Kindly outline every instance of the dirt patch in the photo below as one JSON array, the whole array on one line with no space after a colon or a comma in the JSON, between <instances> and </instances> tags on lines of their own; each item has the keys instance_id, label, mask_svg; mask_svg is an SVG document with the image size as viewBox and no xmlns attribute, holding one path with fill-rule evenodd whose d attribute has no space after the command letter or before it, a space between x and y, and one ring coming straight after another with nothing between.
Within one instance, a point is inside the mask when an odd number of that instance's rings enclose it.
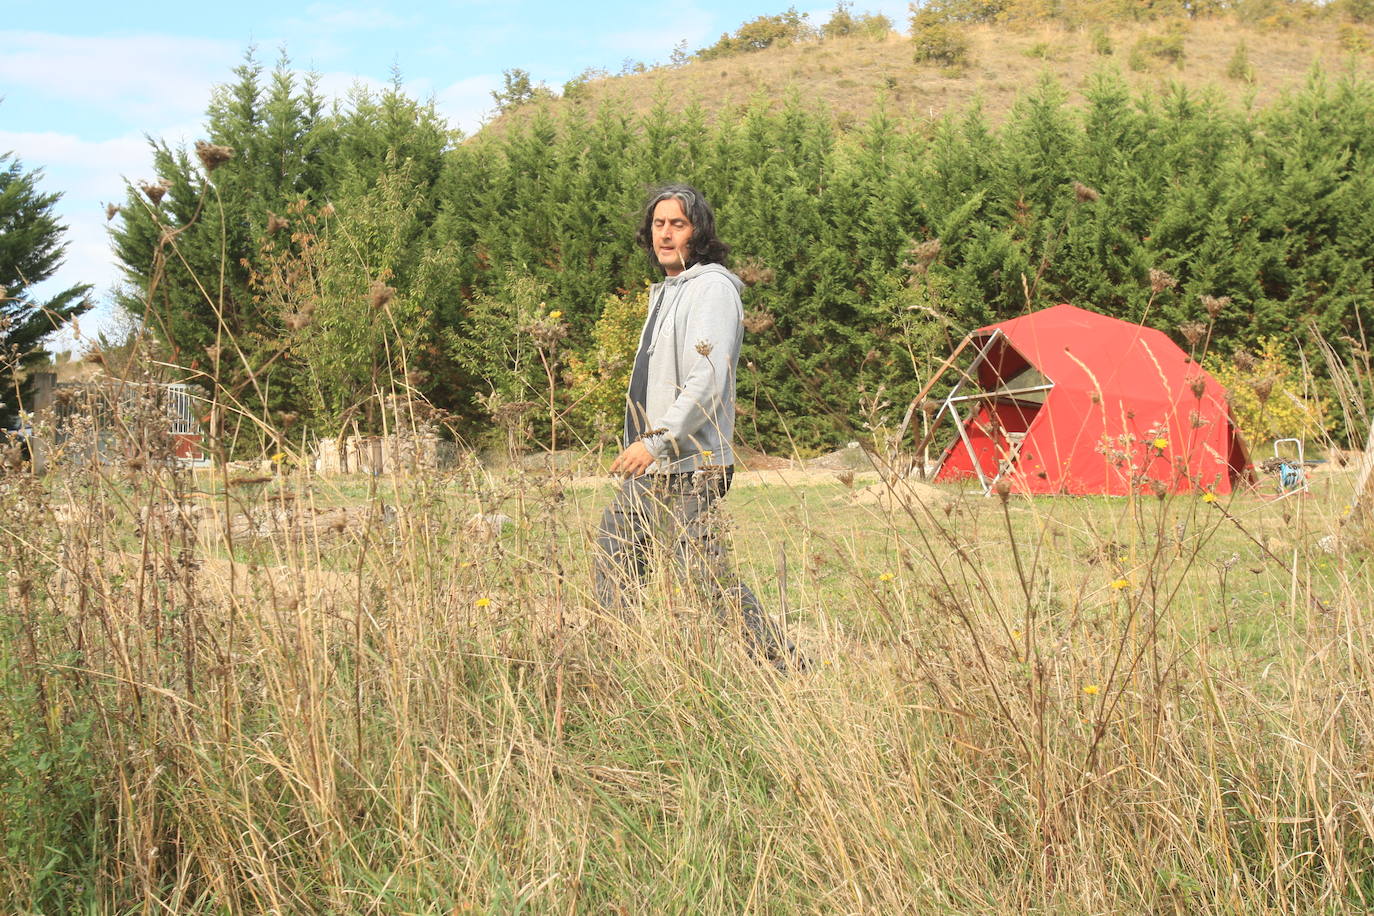
<instances>
[{"instance_id":1,"label":"dirt patch","mask_svg":"<svg viewBox=\"0 0 1374 916\"><path fill-rule=\"evenodd\" d=\"M857 505L876 505L886 509L922 506L933 508L938 507L953 500L954 495L931 485L910 479L899 479L890 483L881 481L855 491L853 499Z\"/></svg>"}]
</instances>

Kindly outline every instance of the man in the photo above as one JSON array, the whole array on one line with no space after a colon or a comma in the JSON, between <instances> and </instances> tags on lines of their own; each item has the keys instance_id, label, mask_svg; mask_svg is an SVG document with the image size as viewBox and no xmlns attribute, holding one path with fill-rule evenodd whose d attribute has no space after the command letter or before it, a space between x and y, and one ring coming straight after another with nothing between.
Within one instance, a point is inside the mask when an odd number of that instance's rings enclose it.
<instances>
[{"instance_id":1,"label":"man","mask_svg":"<svg viewBox=\"0 0 1374 916\"><path fill-rule=\"evenodd\" d=\"M729 249L716 235L713 211L701 193L688 185L670 185L653 194L635 238L666 277L650 289L650 310L641 336L629 386L624 429L624 449L611 464L611 472L626 479L602 518L597 540L596 593L603 606L622 611L628 590L637 587L647 570L648 552L656 532L672 545L678 565L689 586L716 604L723 621L739 617L751 652L760 653L780 667L798 663L793 647L783 640L748 586L733 581L713 510L732 482L735 375L743 333L742 282L724 266Z\"/></svg>"}]
</instances>

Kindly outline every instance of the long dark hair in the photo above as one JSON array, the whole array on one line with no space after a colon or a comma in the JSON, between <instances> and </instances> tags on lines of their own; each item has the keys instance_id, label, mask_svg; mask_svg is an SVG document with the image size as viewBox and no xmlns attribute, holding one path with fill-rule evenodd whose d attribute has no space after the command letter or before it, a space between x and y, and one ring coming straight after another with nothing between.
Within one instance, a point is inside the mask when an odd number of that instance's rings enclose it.
<instances>
[{"instance_id":1,"label":"long dark hair","mask_svg":"<svg viewBox=\"0 0 1374 916\"><path fill-rule=\"evenodd\" d=\"M664 186L654 191L646 207L636 235L636 243L643 248L655 265L659 266L654 254L652 221L655 207L664 200L676 198L693 230L688 245L687 267L702 263L712 263L726 265L730 249L716 234L715 219L712 209L705 197L699 190L684 184L673 184Z\"/></svg>"}]
</instances>

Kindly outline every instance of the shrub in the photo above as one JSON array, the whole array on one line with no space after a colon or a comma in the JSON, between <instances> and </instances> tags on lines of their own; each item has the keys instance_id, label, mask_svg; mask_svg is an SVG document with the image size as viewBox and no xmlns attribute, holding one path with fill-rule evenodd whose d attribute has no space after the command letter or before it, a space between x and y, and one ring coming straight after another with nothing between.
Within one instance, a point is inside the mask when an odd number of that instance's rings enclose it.
<instances>
[{"instance_id":1,"label":"shrub","mask_svg":"<svg viewBox=\"0 0 1374 916\"><path fill-rule=\"evenodd\" d=\"M1245 42L1241 41L1237 45L1228 63L1227 74L1230 78L1251 84L1255 80L1254 68L1249 60L1247 48Z\"/></svg>"},{"instance_id":2,"label":"shrub","mask_svg":"<svg viewBox=\"0 0 1374 916\"><path fill-rule=\"evenodd\" d=\"M851 14L852 3L847 0L840 0L828 21L820 27L820 33L823 38L830 39L846 37L861 37L871 39L882 39L893 30L892 20L882 14L866 13L857 15Z\"/></svg>"},{"instance_id":3,"label":"shrub","mask_svg":"<svg viewBox=\"0 0 1374 916\"><path fill-rule=\"evenodd\" d=\"M793 6L783 13L771 16L761 16L742 25L733 36L724 33L715 45L697 52L697 59L707 60L760 50L776 45L783 46L815 37L815 32L807 22L808 14L798 12Z\"/></svg>"},{"instance_id":4,"label":"shrub","mask_svg":"<svg viewBox=\"0 0 1374 916\"><path fill-rule=\"evenodd\" d=\"M1113 46L1109 35L1106 29L1101 26L1095 26L1090 35L1090 40L1092 48L1095 54L1103 56L1110 56L1113 52Z\"/></svg>"},{"instance_id":5,"label":"shrub","mask_svg":"<svg viewBox=\"0 0 1374 916\"><path fill-rule=\"evenodd\" d=\"M589 86L591 82L609 77L610 75L605 69L589 67L564 83L563 90L563 98L576 101L586 99L589 95Z\"/></svg>"},{"instance_id":6,"label":"shrub","mask_svg":"<svg viewBox=\"0 0 1374 916\"><path fill-rule=\"evenodd\" d=\"M575 430L597 439L613 441L620 431L624 405L638 337L648 311L648 290L646 286L636 292L607 296L600 315L591 331L592 347L584 353L569 357L567 377L570 387L570 421Z\"/></svg>"},{"instance_id":7,"label":"shrub","mask_svg":"<svg viewBox=\"0 0 1374 916\"><path fill-rule=\"evenodd\" d=\"M1260 445L1274 439L1292 437L1311 439L1324 436L1334 426L1328 403L1305 383L1311 379L1285 355L1279 337L1261 338L1258 354L1240 351L1229 361L1214 361L1208 368L1227 389L1232 410L1238 425L1255 455Z\"/></svg>"},{"instance_id":8,"label":"shrub","mask_svg":"<svg viewBox=\"0 0 1374 916\"><path fill-rule=\"evenodd\" d=\"M966 34L955 25L937 20L929 20L922 22L917 22L913 29L914 59L919 63L933 63L951 66L963 66L969 63L970 42Z\"/></svg>"},{"instance_id":9,"label":"shrub","mask_svg":"<svg viewBox=\"0 0 1374 916\"><path fill-rule=\"evenodd\" d=\"M1133 51L1138 52L1143 56L1150 57L1176 64L1182 61L1185 55L1184 40L1184 35L1182 31L1177 29L1170 29L1164 33L1144 36L1136 42Z\"/></svg>"},{"instance_id":10,"label":"shrub","mask_svg":"<svg viewBox=\"0 0 1374 916\"><path fill-rule=\"evenodd\" d=\"M1369 33L1361 27L1349 24L1342 24L1338 31L1338 41L1342 50L1355 54L1361 54L1368 53L1374 45L1370 40Z\"/></svg>"}]
</instances>

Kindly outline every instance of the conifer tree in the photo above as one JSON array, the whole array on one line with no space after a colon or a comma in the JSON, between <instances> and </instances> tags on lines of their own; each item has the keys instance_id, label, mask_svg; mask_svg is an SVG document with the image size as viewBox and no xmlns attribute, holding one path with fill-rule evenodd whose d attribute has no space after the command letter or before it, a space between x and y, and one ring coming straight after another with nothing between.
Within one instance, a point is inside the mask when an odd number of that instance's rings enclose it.
<instances>
[{"instance_id":1,"label":"conifer tree","mask_svg":"<svg viewBox=\"0 0 1374 916\"><path fill-rule=\"evenodd\" d=\"M61 265L66 244L61 240L65 229L52 211L61 194L40 190L42 171L25 171L20 161L10 154L0 155L0 429L13 423L24 398L16 377L19 370L45 361L48 355L42 345L43 339L69 319L90 309L89 284L77 284L51 294L42 300L34 298L34 287L51 277Z\"/></svg>"}]
</instances>

